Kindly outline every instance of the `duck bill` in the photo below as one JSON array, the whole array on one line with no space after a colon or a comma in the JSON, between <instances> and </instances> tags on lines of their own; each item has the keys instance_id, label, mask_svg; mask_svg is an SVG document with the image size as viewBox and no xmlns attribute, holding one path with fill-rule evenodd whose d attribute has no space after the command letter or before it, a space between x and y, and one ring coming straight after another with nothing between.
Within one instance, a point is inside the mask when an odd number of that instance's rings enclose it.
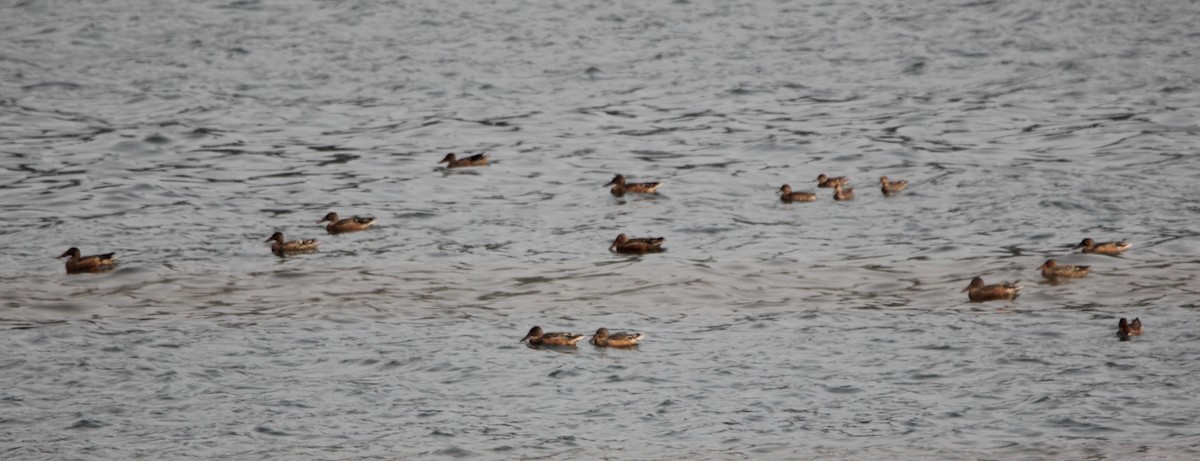
<instances>
[{"instance_id":1,"label":"duck bill","mask_svg":"<svg viewBox=\"0 0 1200 461\"><path fill-rule=\"evenodd\" d=\"M523 342L532 337L532 335L530 334L528 334L526 335L517 342Z\"/></svg>"},{"instance_id":2,"label":"duck bill","mask_svg":"<svg viewBox=\"0 0 1200 461\"><path fill-rule=\"evenodd\" d=\"M961 292L967 292L972 288L969 286L960 291Z\"/></svg>"},{"instance_id":3,"label":"duck bill","mask_svg":"<svg viewBox=\"0 0 1200 461\"><path fill-rule=\"evenodd\" d=\"M1072 247L1072 249L1074 249L1083 248L1085 245L1081 243Z\"/></svg>"},{"instance_id":4,"label":"duck bill","mask_svg":"<svg viewBox=\"0 0 1200 461\"><path fill-rule=\"evenodd\" d=\"M615 179L605 184L601 187L606 187L617 184Z\"/></svg>"}]
</instances>

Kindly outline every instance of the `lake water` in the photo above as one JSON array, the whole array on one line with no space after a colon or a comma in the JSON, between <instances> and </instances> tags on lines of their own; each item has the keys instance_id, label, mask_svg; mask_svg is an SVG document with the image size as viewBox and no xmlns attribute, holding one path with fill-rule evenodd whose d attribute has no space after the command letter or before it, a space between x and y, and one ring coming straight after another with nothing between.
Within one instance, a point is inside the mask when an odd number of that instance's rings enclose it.
<instances>
[{"instance_id":1,"label":"lake water","mask_svg":"<svg viewBox=\"0 0 1200 461\"><path fill-rule=\"evenodd\" d=\"M0 5L0 223L6 264L0 265L0 459L1195 459L1200 457L1200 292L1200 179L1199 4L1195 2L741 1L570 2L490 1L204 1L46 2L19 0ZM517 342L535 324L552 331L632 330L648 336L637 350L535 350ZM117 252L120 265L108 273L67 275L56 256L75 245L86 254ZM1025 285L1015 302L969 303L962 289L975 276ZM666 237L667 253L616 256L605 249L621 233ZM264 241L274 231L323 241L318 253L278 258ZM330 211L379 218L368 232L328 235L316 221ZM1048 258L1093 267L1089 278L1047 285L1035 268ZM633 181L665 181L658 196L613 197L603 185L619 172ZM1070 248L1085 237L1134 242L1123 257L1084 255ZM448 152L492 154L491 167L445 171L435 163ZM849 176L859 198L841 203L814 183L819 173ZM785 183L821 195L815 203L782 204L774 193ZM1141 317L1147 334L1122 343L1115 335L1118 317ZM903 194L884 199L877 182L882 175L911 182Z\"/></svg>"}]
</instances>

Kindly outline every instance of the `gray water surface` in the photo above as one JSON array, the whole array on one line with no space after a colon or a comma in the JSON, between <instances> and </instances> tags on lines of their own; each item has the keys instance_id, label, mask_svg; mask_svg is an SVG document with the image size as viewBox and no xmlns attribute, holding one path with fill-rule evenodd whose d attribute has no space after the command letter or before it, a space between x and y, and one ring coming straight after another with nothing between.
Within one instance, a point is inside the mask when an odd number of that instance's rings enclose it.
<instances>
[{"instance_id":1,"label":"gray water surface","mask_svg":"<svg viewBox=\"0 0 1200 461\"><path fill-rule=\"evenodd\" d=\"M0 459L1195 459L1200 456L1200 323L1196 315L1200 266L1200 94L1197 90L1200 4L1188 1L1010 2L749 2L182 1L6 2L0 7L0 226L6 263L0 266ZM534 324L553 331L633 330L648 336L636 350L533 350L516 341ZM73 245L87 254L117 252L121 265L109 273L68 275L54 257ZM976 274L990 282L1019 279L1026 288L1015 302L970 303L961 291ZM378 217L379 226L366 232L328 236L316 221L329 211ZM624 257L605 249L619 233L667 238L667 253ZM1048 285L1034 268L1048 258L1093 267L1089 278ZM323 241L318 253L278 258L264 241L273 232ZM665 181L660 195L614 197L602 186L618 172L635 181ZM1084 237L1135 243L1123 257L1084 255L1070 248ZM814 182L819 173L850 176L859 198L840 203ZM492 154L487 168L446 170L435 164L447 152ZM781 204L774 193L784 183L820 194L816 203ZM1147 333L1127 343L1115 340L1117 318L1137 316ZM912 183L902 195L884 199L876 182L882 174Z\"/></svg>"}]
</instances>

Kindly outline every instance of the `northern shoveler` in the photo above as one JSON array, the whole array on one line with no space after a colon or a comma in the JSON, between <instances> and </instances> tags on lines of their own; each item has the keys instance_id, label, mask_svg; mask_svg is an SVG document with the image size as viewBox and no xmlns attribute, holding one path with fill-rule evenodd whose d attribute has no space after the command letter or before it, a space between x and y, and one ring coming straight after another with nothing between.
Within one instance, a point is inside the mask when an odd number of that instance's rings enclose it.
<instances>
[{"instance_id":1,"label":"northern shoveler","mask_svg":"<svg viewBox=\"0 0 1200 461\"><path fill-rule=\"evenodd\" d=\"M613 185L610 191L613 195L620 196L626 193L638 193L651 194L656 193L658 189L662 186L663 182L627 183L623 175L618 174L608 183L603 186Z\"/></svg>"},{"instance_id":2,"label":"northern shoveler","mask_svg":"<svg viewBox=\"0 0 1200 461\"><path fill-rule=\"evenodd\" d=\"M313 239L301 240L285 241L283 234L280 232L274 232L266 242L274 242L271 247L272 251L278 255L282 255L290 253L298 253L316 251L319 244L317 240Z\"/></svg>"},{"instance_id":3,"label":"northern shoveler","mask_svg":"<svg viewBox=\"0 0 1200 461\"><path fill-rule=\"evenodd\" d=\"M88 272L101 272L113 268L116 261L115 253L86 256L81 256L81 251L75 247L71 247L58 258L69 257L65 263L66 272L70 274Z\"/></svg>"},{"instance_id":4,"label":"northern shoveler","mask_svg":"<svg viewBox=\"0 0 1200 461\"><path fill-rule=\"evenodd\" d=\"M891 196L897 194L907 187L908 182L904 180L892 181L891 182L887 176L881 176L880 181L882 193L886 196Z\"/></svg>"},{"instance_id":5,"label":"northern shoveler","mask_svg":"<svg viewBox=\"0 0 1200 461\"><path fill-rule=\"evenodd\" d=\"M817 198L816 193L799 191L800 192L792 192L791 185L785 184L779 189L779 193L783 202L808 202L815 201Z\"/></svg>"},{"instance_id":6,"label":"northern shoveler","mask_svg":"<svg viewBox=\"0 0 1200 461\"><path fill-rule=\"evenodd\" d=\"M1018 282L1007 282L991 285L985 285L982 277L975 277L963 292L968 292L969 299L974 302L981 302L993 300L1006 300L1015 299L1019 294L1020 287Z\"/></svg>"},{"instance_id":7,"label":"northern shoveler","mask_svg":"<svg viewBox=\"0 0 1200 461\"><path fill-rule=\"evenodd\" d=\"M1091 253L1109 255L1118 255L1132 247L1131 243L1124 241L1119 241L1096 243L1092 238L1085 238L1082 242L1073 248L1082 248L1082 253Z\"/></svg>"},{"instance_id":8,"label":"northern shoveler","mask_svg":"<svg viewBox=\"0 0 1200 461\"><path fill-rule=\"evenodd\" d=\"M1059 266L1054 259L1047 259L1044 264L1038 267L1044 277L1048 279L1065 278L1075 278L1084 277L1088 275L1090 271L1090 266L1083 266L1065 265Z\"/></svg>"},{"instance_id":9,"label":"northern shoveler","mask_svg":"<svg viewBox=\"0 0 1200 461\"><path fill-rule=\"evenodd\" d=\"M470 167L479 166L486 166L489 162L489 154L478 154L462 159L457 159L455 153L449 153L440 161L437 163L447 163L448 168Z\"/></svg>"},{"instance_id":10,"label":"northern shoveler","mask_svg":"<svg viewBox=\"0 0 1200 461\"><path fill-rule=\"evenodd\" d=\"M662 246L665 241L665 238L629 238L626 234L622 233L617 237L609 248L610 251L615 251L619 253L625 253L640 254L665 251Z\"/></svg>"},{"instance_id":11,"label":"northern shoveler","mask_svg":"<svg viewBox=\"0 0 1200 461\"><path fill-rule=\"evenodd\" d=\"M630 347L637 346L640 341L644 338L643 334L634 332L634 333L625 332L611 333L605 328L599 328L591 340L591 343L597 346L604 347Z\"/></svg>"},{"instance_id":12,"label":"northern shoveler","mask_svg":"<svg viewBox=\"0 0 1200 461\"><path fill-rule=\"evenodd\" d=\"M586 337L585 336L564 332L544 332L540 326L535 326L520 341L527 341L531 345L566 346L575 346L577 342Z\"/></svg>"},{"instance_id":13,"label":"northern shoveler","mask_svg":"<svg viewBox=\"0 0 1200 461\"><path fill-rule=\"evenodd\" d=\"M335 212L330 212L317 224L329 222L326 226L327 232L331 234L365 230L371 227L376 223L376 219L372 217L362 217L356 216L339 220L339 215Z\"/></svg>"}]
</instances>

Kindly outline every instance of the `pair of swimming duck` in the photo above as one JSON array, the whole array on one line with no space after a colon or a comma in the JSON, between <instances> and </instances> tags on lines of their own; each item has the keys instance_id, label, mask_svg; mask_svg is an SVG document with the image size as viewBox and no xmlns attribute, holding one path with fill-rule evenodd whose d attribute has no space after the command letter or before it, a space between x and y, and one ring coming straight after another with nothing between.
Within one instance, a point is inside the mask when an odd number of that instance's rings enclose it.
<instances>
[{"instance_id":1,"label":"pair of swimming duck","mask_svg":"<svg viewBox=\"0 0 1200 461\"><path fill-rule=\"evenodd\" d=\"M1120 318L1118 325L1118 330L1117 334L1119 339L1122 341L1129 341L1131 336L1140 336L1143 332L1143 328L1141 320L1135 317L1130 323L1126 318Z\"/></svg>"},{"instance_id":2,"label":"pair of swimming duck","mask_svg":"<svg viewBox=\"0 0 1200 461\"><path fill-rule=\"evenodd\" d=\"M535 346L569 346L574 347L578 341L582 340L585 336L567 332L544 332L540 326L535 326L520 341L528 340L528 344ZM607 328L599 328L593 336L590 342L598 347L634 347L644 338L644 334L633 332L624 332L610 333Z\"/></svg>"},{"instance_id":3,"label":"pair of swimming duck","mask_svg":"<svg viewBox=\"0 0 1200 461\"><path fill-rule=\"evenodd\" d=\"M981 277L975 277L963 292L968 292L969 300L977 302L995 300L1007 300L1016 298L1019 294L1020 287L1017 282L1008 282L992 285L985 285ZM1047 259L1044 264L1038 267L1044 277L1053 280L1061 278L1080 278L1089 275L1091 266L1058 265L1054 259ZM1120 241L1097 243L1092 238L1085 238L1081 243L1073 248L1083 248L1084 253L1115 255L1120 254L1132 246L1130 242Z\"/></svg>"},{"instance_id":4,"label":"pair of swimming duck","mask_svg":"<svg viewBox=\"0 0 1200 461\"><path fill-rule=\"evenodd\" d=\"M1054 259L1049 259L1039 268L1045 278L1053 280L1061 278L1080 278L1089 275L1091 266L1058 265ZM1118 241L1098 243L1090 238L1086 238L1073 248L1077 249L1082 248L1082 253L1093 254L1118 255L1132 247L1131 243L1124 241Z\"/></svg>"},{"instance_id":5,"label":"pair of swimming duck","mask_svg":"<svg viewBox=\"0 0 1200 461\"><path fill-rule=\"evenodd\" d=\"M840 201L853 200L855 196L853 188L847 188L849 179L843 176L837 177L830 177L823 173L817 177L818 188L834 188L834 199ZM809 202L814 201L818 198L815 193L801 191L793 192L790 185L786 184L780 188L779 193L783 202ZM907 181L890 181L887 176L881 176L880 181L882 193L886 196L893 196L907 187Z\"/></svg>"},{"instance_id":6,"label":"pair of swimming duck","mask_svg":"<svg viewBox=\"0 0 1200 461\"><path fill-rule=\"evenodd\" d=\"M372 227L376 222L376 218L355 216L349 218L339 219L339 215L335 212L330 212L321 220L316 223L320 224L328 222L326 229L329 234L336 234L366 230ZM287 241L281 232L275 232L265 241L272 242L272 252L280 256L291 254L316 251L320 243L317 239L306 239Z\"/></svg>"}]
</instances>

